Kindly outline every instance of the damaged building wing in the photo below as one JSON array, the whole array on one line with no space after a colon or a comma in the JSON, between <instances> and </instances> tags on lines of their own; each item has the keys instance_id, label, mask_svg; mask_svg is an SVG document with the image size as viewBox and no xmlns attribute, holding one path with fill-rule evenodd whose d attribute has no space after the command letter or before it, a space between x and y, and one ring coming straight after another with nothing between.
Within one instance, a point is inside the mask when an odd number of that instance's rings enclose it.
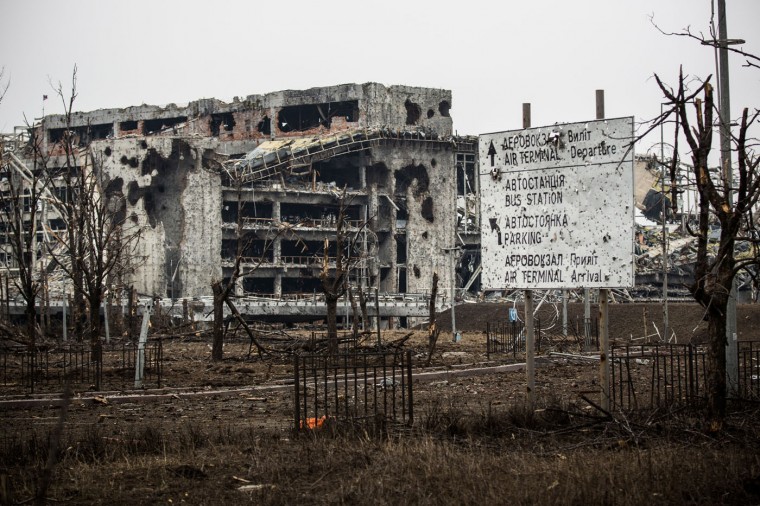
<instances>
[{"instance_id":1,"label":"damaged building wing","mask_svg":"<svg viewBox=\"0 0 760 506\"><path fill-rule=\"evenodd\" d=\"M64 116L45 116L36 127L53 165L62 165L65 153L63 138L88 149L108 190L124 196L126 220L143 230L136 254L140 259L127 282L142 294L173 299L208 297L212 281L230 279L238 255L243 269L234 294L297 300L320 293L319 272L326 257L329 269L335 269L335 252L336 217L341 207L340 194L346 191L345 216L348 231L362 231L352 254L361 256L349 276L349 283L383 293L402 294L401 299L428 292L434 272L438 274L440 286L465 286L477 266L477 189L474 141L453 136L450 90L364 83L251 95L228 103L206 98L185 105L143 106L74 113L69 124ZM460 266L449 252L462 245L471 252ZM279 230L297 225L297 234L278 234Z\"/></svg>"}]
</instances>

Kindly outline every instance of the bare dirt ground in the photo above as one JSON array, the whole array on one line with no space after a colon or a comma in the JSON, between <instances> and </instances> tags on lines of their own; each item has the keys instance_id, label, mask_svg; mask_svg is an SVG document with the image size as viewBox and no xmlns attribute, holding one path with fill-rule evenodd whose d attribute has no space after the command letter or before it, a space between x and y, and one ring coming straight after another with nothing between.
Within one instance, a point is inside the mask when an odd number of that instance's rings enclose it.
<instances>
[{"instance_id":1,"label":"bare dirt ground","mask_svg":"<svg viewBox=\"0 0 760 506\"><path fill-rule=\"evenodd\" d=\"M754 407L742 407L729 422L725 437L705 430L698 415L683 412L674 426L649 413L641 420L621 418L610 421L580 396L598 390L598 362L542 356L536 372L538 410L525 409L525 371L488 373L487 367L505 363L510 359L488 360L485 353L485 322L505 319L507 305L483 303L457 306L456 315L461 342L451 342L449 313L438 315L442 331L430 371L455 371L467 368L487 368L482 374L443 376L415 383L415 427L408 433L378 439L368 435L347 437L293 434L292 362L289 357L247 358L248 340L236 339L226 343L224 362L211 362L208 343L187 338L167 339L164 344L165 363L162 388L129 398L130 392L75 392L61 425L60 406L4 407L0 410L0 504L14 504L31 500L40 486L52 441L58 441L60 457L53 468L48 501L81 504L210 504L251 502L260 504L327 503L420 504L505 503L587 504L758 503L760 499L760 424ZM663 309L654 304L614 304L610 306L610 334L613 341L657 335ZM679 343L704 340L705 327L696 304L670 304L670 325ZM760 339L760 305L739 307L739 339ZM413 351L419 372L427 351L427 332L417 331L405 344ZM584 314L582 305L569 305L571 326ZM385 331L382 340L389 342L407 335L406 331ZM556 309L548 307L543 321L556 323ZM674 485L678 477L689 476L682 484Z\"/></svg>"}]
</instances>

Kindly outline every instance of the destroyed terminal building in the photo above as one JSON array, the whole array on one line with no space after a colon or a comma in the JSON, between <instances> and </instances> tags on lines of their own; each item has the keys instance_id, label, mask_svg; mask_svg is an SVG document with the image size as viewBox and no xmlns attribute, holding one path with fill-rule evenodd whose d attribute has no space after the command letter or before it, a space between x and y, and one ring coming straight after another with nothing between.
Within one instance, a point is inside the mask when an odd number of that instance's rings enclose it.
<instances>
[{"instance_id":1,"label":"destroyed terminal building","mask_svg":"<svg viewBox=\"0 0 760 506\"><path fill-rule=\"evenodd\" d=\"M81 148L87 147L91 163L105 176L105 192L123 195L126 201L125 217L143 228L131 285L141 294L172 299L208 297L214 279L229 279L242 240L242 274L236 286L236 294L277 298L321 293L319 274L326 256L334 262L337 213L344 201L348 229L357 232L362 257L350 274L350 284L395 294L430 292L433 273L437 273L442 293L467 282L478 255L476 139L454 137L451 116L452 98L449 90L365 83L253 95L227 103L214 99L201 99L184 106L139 106L73 114L69 125L65 116L47 116L39 122L49 154L62 157L58 143L66 131L73 132ZM277 234L284 224L293 233Z\"/></svg>"}]
</instances>

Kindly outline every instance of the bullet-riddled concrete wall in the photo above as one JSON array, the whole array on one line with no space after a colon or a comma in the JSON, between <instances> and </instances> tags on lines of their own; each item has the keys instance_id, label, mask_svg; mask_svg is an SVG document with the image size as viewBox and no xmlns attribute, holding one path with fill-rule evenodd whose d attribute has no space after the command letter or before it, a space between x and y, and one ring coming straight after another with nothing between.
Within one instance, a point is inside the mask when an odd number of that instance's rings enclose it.
<instances>
[{"instance_id":1,"label":"bullet-riddled concrete wall","mask_svg":"<svg viewBox=\"0 0 760 506\"><path fill-rule=\"evenodd\" d=\"M127 219L135 222L141 227L142 235L137 247L133 284L140 293L164 296L172 291L176 294L185 297L209 294L212 279L221 277L220 255L221 237L221 185L219 175L211 170L212 161L203 156L204 148L181 138L148 137L141 138L98 141L92 144L93 155L102 167L111 187L120 186L127 202Z\"/></svg>"},{"instance_id":2,"label":"bullet-riddled concrete wall","mask_svg":"<svg viewBox=\"0 0 760 506\"><path fill-rule=\"evenodd\" d=\"M430 292L433 272L437 272L439 277L439 288L449 287L451 283L451 265L445 249L454 247L455 214L455 157L451 146L445 143L408 142L401 146L384 145L374 150L373 159L377 161L381 160L391 171L392 197L398 207L407 211L406 224L406 242L407 292Z\"/></svg>"}]
</instances>

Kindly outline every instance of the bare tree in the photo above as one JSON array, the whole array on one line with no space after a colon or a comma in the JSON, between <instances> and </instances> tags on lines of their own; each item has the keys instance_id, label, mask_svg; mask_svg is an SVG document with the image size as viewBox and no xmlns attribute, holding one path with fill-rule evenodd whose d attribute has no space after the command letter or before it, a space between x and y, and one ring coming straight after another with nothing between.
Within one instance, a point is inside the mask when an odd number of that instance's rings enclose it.
<instances>
[{"instance_id":1,"label":"bare tree","mask_svg":"<svg viewBox=\"0 0 760 506\"><path fill-rule=\"evenodd\" d=\"M87 334L92 350L94 360L99 361L101 346L100 338L101 326L100 308L108 289L108 278L117 273L122 277L128 268L141 234L141 230L138 225L126 219L126 203L124 195L120 192L108 191L109 181L100 163L72 127L72 112L76 95L76 66L73 71L71 91L67 98L60 83L55 89L64 106L66 126L59 142L52 147L63 154L63 165L54 167L49 162L46 170L50 179L59 182L64 193L63 197L50 199L51 205L64 224L65 231L49 231L55 240L48 244L48 251L73 285L75 334L80 339Z\"/></svg>"},{"instance_id":2,"label":"bare tree","mask_svg":"<svg viewBox=\"0 0 760 506\"><path fill-rule=\"evenodd\" d=\"M29 343L33 348L36 343L36 307L38 294L41 288L40 272L44 267L38 266L38 254L37 233L41 231L40 215L49 182L45 170L45 159L41 156L40 139L35 130L30 127L31 138L30 143L32 154L30 168L11 151L3 152L3 171L7 176L0 189L0 225L3 229L11 259L7 259L5 267L12 276L14 285L25 302L25 314Z\"/></svg>"},{"instance_id":3,"label":"bare tree","mask_svg":"<svg viewBox=\"0 0 760 506\"><path fill-rule=\"evenodd\" d=\"M0 67L0 102L1 104L7 91L10 85L10 79L5 80L5 71L5 67ZM6 83L3 83L4 79Z\"/></svg>"},{"instance_id":4,"label":"bare tree","mask_svg":"<svg viewBox=\"0 0 760 506\"><path fill-rule=\"evenodd\" d=\"M71 88L68 96L60 82L56 85L50 82L51 86L63 105L65 125L60 139L43 154L48 157L51 149L63 154L63 164L54 166L49 163L47 169L49 176L56 179L60 182L64 198L57 201L57 210L65 224L65 232L57 236L58 242L66 245L65 249L68 258L64 259L61 255L54 255L59 264L68 266L66 273L72 282L72 318L75 339L82 340L85 334L86 299L83 289L85 284L81 267L81 260L85 254L85 235L79 232L85 230L85 202L79 202L78 199L86 200L87 188L86 174L79 167L80 160L87 160L82 157L77 135L73 128L73 109L77 96L77 69L75 65L72 73Z\"/></svg>"},{"instance_id":5,"label":"bare tree","mask_svg":"<svg viewBox=\"0 0 760 506\"><path fill-rule=\"evenodd\" d=\"M223 351L225 330L224 305L228 307L234 318L241 324L248 334L252 345L256 346L260 356L267 351L260 344L242 316L231 299L238 281L243 276L250 275L266 262L269 254L278 238L284 235L293 233L293 229L289 224L279 223L265 232L263 248L253 256L249 255L256 237L252 234L246 235L243 212L245 205L242 198L242 182L235 174L227 172L237 189L236 248L232 273L227 280L214 279L211 284L213 296L212 360L218 361L223 359Z\"/></svg>"},{"instance_id":6,"label":"bare tree","mask_svg":"<svg viewBox=\"0 0 760 506\"><path fill-rule=\"evenodd\" d=\"M347 219L347 208L350 202L346 198L346 190L345 187L339 199L339 206L334 243L335 260L335 268L330 267L330 240L325 238L324 243L321 268L319 273L319 277L326 304L327 318L328 349L331 354L337 353L338 349L337 322L337 305L340 298L347 294L350 273L363 257L357 248L361 230L366 226L366 222L361 224L356 230L352 231Z\"/></svg>"},{"instance_id":7,"label":"bare tree","mask_svg":"<svg viewBox=\"0 0 760 506\"><path fill-rule=\"evenodd\" d=\"M697 239L697 252L695 266L695 278L690 290L696 300L704 307L710 336L708 357L709 365L707 390L709 415L718 423L724 418L726 407L726 340L727 308L734 279L740 272L755 269L760 265L758 230L756 217L760 188L759 158L755 152L756 145L749 136L750 129L757 122L760 111L743 110L737 136L733 137L733 150L738 157L738 164L733 174L729 171L711 170L708 165L712 147L713 132L716 127L713 88L709 76L695 91L688 91L685 78L681 70L676 89L666 86L657 75L656 80L668 103L668 109L654 122L654 126L673 121L675 125L675 138L671 172L671 185L676 186L676 166L680 157L677 139L682 135L686 139L692 163L691 169L697 196L696 230L689 227L689 232ZM720 234L716 247L711 244L709 233L714 222L720 226ZM740 258L737 253L740 243L748 244L752 254Z\"/></svg>"},{"instance_id":8,"label":"bare tree","mask_svg":"<svg viewBox=\"0 0 760 506\"><path fill-rule=\"evenodd\" d=\"M53 233L58 247L50 246L50 253L58 259L60 266L73 281L74 286L83 294L89 307L88 327L87 332L94 351L99 346L101 328L100 307L105 297L108 277L126 268L135 253L135 248L141 235L141 230L138 225L126 219L125 209L126 205L125 197L120 193L106 191L108 181L98 161L88 152L85 156L89 160L82 164L78 175L76 192L67 203L59 203L61 213L66 224L66 232L59 234Z\"/></svg>"}]
</instances>

